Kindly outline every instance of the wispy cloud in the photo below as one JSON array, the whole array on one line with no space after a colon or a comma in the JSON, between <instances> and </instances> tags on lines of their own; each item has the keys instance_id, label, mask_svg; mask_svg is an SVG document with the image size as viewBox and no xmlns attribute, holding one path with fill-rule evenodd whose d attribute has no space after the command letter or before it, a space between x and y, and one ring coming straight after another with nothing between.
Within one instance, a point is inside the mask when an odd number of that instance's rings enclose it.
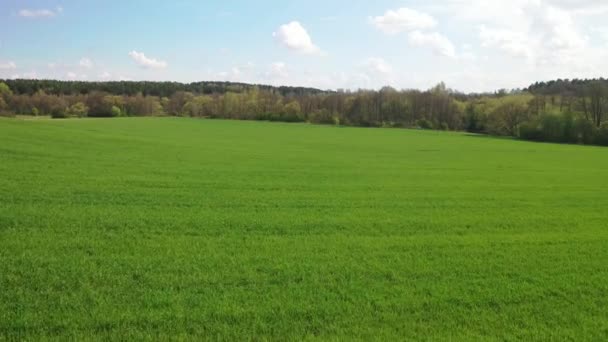
<instances>
[{"instance_id":1,"label":"wispy cloud","mask_svg":"<svg viewBox=\"0 0 608 342\"><path fill-rule=\"evenodd\" d=\"M6 62L0 62L0 70L12 70L17 68L16 63L12 61L8 61Z\"/></svg>"},{"instance_id":2,"label":"wispy cloud","mask_svg":"<svg viewBox=\"0 0 608 342\"><path fill-rule=\"evenodd\" d=\"M82 58L79 62L79 66L86 68L92 68L94 64L92 60L88 58Z\"/></svg>"},{"instance_id":3,"label":"wispy cloud","mask_svg":"<svg viewBox=\"0 0 608 342\"><path fill-rule=\"evenodd\" d=\"M411 45L418 46L423 46L430 47L434 53L438 54L438 55L452 58L456 57L455 47L449 39L441 34L437 32L425 33L417 30L409 33L408 38Z\"/></svg>"},{"instance_id":4,"label":"wispy cloud","mask_svg":"<svg viewBox=\"0 0 608 342\"><path fill-rule=\"evenodd\" d=\"M428 14L409 8L400 8L396 10L389 10L383 15L370 18L370 20L375 27L387 34L395 34L408 31L427 29L434 28L437 24L436 20Z\"/></svg>"},{"instance_id":5,"label":"wispy cloud","mask_svg":"<svg viewBox=\"0 0 608 342\"><path fill-rule=\"evenodd\" d=\"M149 58L142 52L135 51L131 51L128 55L139 65L144 68L151 69L162 69L166 68L168 64L164 61L158 60L154 58Z\"/></svg>"},{"instance_id":6,"label":"wispy cloud","mask_svg":"<svg viewBox=\"0 0 608 342\"><path fill-rule=\"evenodd\" d=\"M53 10L49 9L23 9L19 10L18 14L20 17L29 18L49 18L54 17L63 12L63 8L61 7L57 7L57 8Z\"/></svg>"}]
</instances>

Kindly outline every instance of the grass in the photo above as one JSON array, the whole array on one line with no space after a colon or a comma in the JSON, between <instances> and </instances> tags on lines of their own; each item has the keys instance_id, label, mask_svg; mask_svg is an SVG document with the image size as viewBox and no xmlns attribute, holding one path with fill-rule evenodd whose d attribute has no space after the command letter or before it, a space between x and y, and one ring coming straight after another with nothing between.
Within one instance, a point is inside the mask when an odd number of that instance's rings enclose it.
<instances>
[{"instance_id":1,"label":"grass","mask_svg":"<svg viewBox=\"0 0 608 342\"><path fill-rule=\"evenodd\" d=\"M301 340L305 339L366 340L422 339L439 340L607 340L608 334L608 148L531 143L499 139L481 139L457 133L385 129L365 129L293 124L153 118L95 120L0 120L0 339L136 339Z\"/></svg>"}]
</instances>

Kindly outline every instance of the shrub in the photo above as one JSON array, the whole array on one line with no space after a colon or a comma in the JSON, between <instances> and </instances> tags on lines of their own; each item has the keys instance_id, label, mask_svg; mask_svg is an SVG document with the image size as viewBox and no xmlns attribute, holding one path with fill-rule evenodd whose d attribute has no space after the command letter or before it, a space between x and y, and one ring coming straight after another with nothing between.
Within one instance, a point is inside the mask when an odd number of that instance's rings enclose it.
<instances>
[{"instance_id":1,"label":"shrub","mask_svg":"<svg viewBox=\"0 0 608 342\"><path fill-rule=\"evenodd\" d=\"M433 123L430 121L425 119L421 119L416 122L417 127L421 129L433 129Z\"/></svg>"},{"instance_id":2,"label":"shrub","mask_svg":"<svg viewBox=\"0 0 608 342\"><path fill-rule=\"evenodd\" d=\"M13 95L13 93L10 88L6 83L2 82L0 82L0 97L7 98Z\"/></svg>"},{"instance_id":3,"label":"shrub","mask_svg":"<svg viewBox=\"0 0 608 342\"><path fill-rule=\"evenodd\" d=\"M56 98L55 101L50 101L50 103L48 106L49 114L50 114L52 118L66 118L67 116L67 105L64 99L62 98Z\"/></svg>"},{"instance_id":4,"label":"shrub","mask_svg":"<svg viewBox=\"0 0 608 342\"><path fill-rule=\"evenodd\" d=\"M355 123L356 126L365 127L381 127L383 123L370 120L363 118L365 119L360 119L359 121Z\"/></svg>"},{"instance_id":5,"label":"shrub","mask_svg":"<svg viewBox=\"0 0 608 342\"><path fill-rule=\"evenodd\" d=\"M67 114L65 110L55 109L50 112L52 118L67 118Z\"/></svg>"},{"instance_id":6,"label":"shrub","mask_svg":"<svg viewBox=\"0 0 608 342\"><path fill-rule=\"evenodd\" d=\"M591 144L594 142L596 131L596 127L588 120L584 118L577 118L574 122L575 129L577 137L577 141L584 144Z\"/></svg>"},{"instance_id":7,"label":"shrub","mask_svg":"<svg viewBox=\"0 0 608 342\"><path fill-rule=\"evenodd\" d=\"M314 123L323 124L335 124L335 120L332 114L329 110L325 109L319 109L321 110L317 110L310 114L309 118L310 122Z\"/></svg>"},{"instance_id":8,"label":"shrub","mask_svg":"<svg viewBox=\"0 0 608 342\"><path fill-rule=\"evenodd\" d=\"M0 117L8 117L12 116L12 113L8 110L8 106L6 103L6 102L3 97L0 96ZM3 84L1 83L0 83L1 86Z\"/></svg>"},{"instance_id":9,"label":"shrub","mask_svg":"<svg viewBox=\"0 0 608 342\"><path fill-rule=\"evenodd\" d=\"M604 122L597 131L595 135L594 143L598 145L607 146L608 146L608 122Z\"/></svg>"},{"instance_id":10,"label":"shrub","mask_svg":"<svg viewBox=\"0 0 608 342\"><path fill-rule=\"evenodd\" d=\"M525 140L537 141L541 141L543 137L542 133L537 122L533 121L528 121L530 122L525 122L519 125L518 133L518 137Z\"/></svg>"},{"instance_id":11,"label":"shrub","mask_svg":"<svg viewBox=\"0 0 608 342\"><path fill-rule=\"evenodd\" d=\"M608 122L603 123L600 128L596 128L594 124L588 120L582 117L576 118L571 114L560 115L552 114L547 114L542 116L536 121L531 121L525 122L519 126L518 137L525 140L554 142L592 144L608 146Z\"/></svg>"},{"instance_id":12,"label":"shrub","mask_svg":"<svg viewBox=\"0 0 608 342\"><path fill-rule=\"evenodd\" d=\"M281 115L277 121L292 122L304 122L305 120L304 118L296 114L286 114L288 113Z\"/></svg>"},{"instance_id":13,"label":"shrub","mask_svg":"<svg viewBox=\"0 0 608 342\"><path fill-rule=\"evenodd\" d=\"M97 91L89 93L86 100L86 104L89 109L88 116L93 117L109 117L113 115L111 111L112 107L110 103L105 99L107 94Z\"/></svg>"},{"instance_id":14,"label":"shrub","mask_svg":"<svg viewBox=\"0 0 608 342\"><path fill-rule=\"evenodd\" d=\"M564 136L563 121L561 117L557 115L552 114L548 114L541 117L540 127L542 134L542 140L552 142L564 142Z\"/></svg>"},{"instance_id":15,"label":"shrub","mask_svg":"<svg viewBox=\"0 0 608 342\"><path fill-rule=\"evenodd\" d=\"M406 125L402 122L394 122L390 121L392 122L383 122L383 123L382 127L389 128L404 128L405 126Z\"/></svg>"},{"instance_id":16,"label":"shrub","mask_svg":"<svg viewBox=\"0 0 608 342\"><path fill-rule=\"evenodd\" d=\"M486 116L484 113L477 110L478 106L472 103L465 108L465 114L463 118L463 125L468 132L480 133L485 131L485 123L487 120Z\"/></svg>"},{"instance_id":17,"label":"shrub","mask_svg":"<svg viewBox=\"0 0 608 342\"><path fill-rule=\"evenodd\" d=\"M284 105L283 110L283 115L281 115L281 121L292 122L299 122L304 121L304 119L301 115L301 108L300 103L294 100Z\"/></svg>"},{"instance_id":18,"label":"shrub","mask_svg":"<svg viewBox=\"0 0 608 342\"><path fill-rule=\"evenodd\" d=\"M533 120L525 122L519 125L518 133L518 137L522 139L536 141L558 142L565 143L581 143L588 144L593 143L595 134L595 129L592 123L583 118L576 118L571 114L568 113L563 115L553 114L546 114L542 116L537 120Z\"/></svg>"},{"instance_id":19,"label":"shrub","mask_svg":"<svg viewBox=\"0 0 608 342\"><path fill-rule=\"evenodd\" d=\"M574 117L571 113L565 113L562 117L562 125L563 141L567 143L579 143L577 128Z\"/></svg>"},{"instance_id":20,"label":"shrub","mask_svg":"<svg viewBox=\"0 0 608 342\"><path fill-rule=\"evenodd\" d=\"M69 107L67 111L69 116L76 117L85 117L87 114L89 109L88 108L85 104L81 102L78 102Z\"/></svg>"},{"instance_id":21,"label":"shrub","mask_svg":"<svg viewBox=\"0 0 608 342\"><path fill-rule=\"evenodd\" d=\"M7 103L6 102L3 97L0 97L0 112L4 112L8 107Z\"/></svg>"},{"instance_id":22,"label":"shrub","mask_svg":"<svg viewBox=\"0 0 608 342\"><path fill-rule=\"evenodd\" d=\"M123 114L120 108L116 106L112 106L111 109L111 116L114 117L119 117L123 116Z\"/></svg>"}]
</instances>

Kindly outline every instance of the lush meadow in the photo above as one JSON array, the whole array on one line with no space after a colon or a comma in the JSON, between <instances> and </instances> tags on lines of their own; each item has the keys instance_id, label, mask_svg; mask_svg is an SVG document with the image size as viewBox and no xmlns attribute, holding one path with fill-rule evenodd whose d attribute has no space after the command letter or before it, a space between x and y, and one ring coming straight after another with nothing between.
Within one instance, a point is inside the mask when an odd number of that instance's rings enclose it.
<instances>
[{"instance_id":1,"label":"lush meadow","mask_svg":"<svg viewBox=\"0 0 608 342\"><path fill-rule=\"evenodd\" d=\"M119 119L32 120L0 119L0 339L85 338L284 339L471 339L488 340L535 339L608 340L608 148L535 143L455 133L393 129L373 129L297 124L167 118L123 118Z\"/></svg>"}]
</instances>

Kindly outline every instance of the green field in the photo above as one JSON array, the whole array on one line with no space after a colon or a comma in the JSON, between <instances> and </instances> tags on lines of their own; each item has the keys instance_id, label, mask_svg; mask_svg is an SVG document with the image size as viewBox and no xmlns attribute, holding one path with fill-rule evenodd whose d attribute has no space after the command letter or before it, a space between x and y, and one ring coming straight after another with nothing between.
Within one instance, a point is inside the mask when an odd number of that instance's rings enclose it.
<instances>
[{"instance_id":1,"label":"green field","mask_svg":"<svg viewBox=\"0 0 608 342\"><path fill-rule=\"evenodd\" d=\"M439 340L608 340L608 148L532 143L454 133L390 129L371 129L272 123L160 118L41 120L0 119L0 339L148 339L290 340L313 339L354 340L434 339Z\"/></svg>"}]
</instances>

